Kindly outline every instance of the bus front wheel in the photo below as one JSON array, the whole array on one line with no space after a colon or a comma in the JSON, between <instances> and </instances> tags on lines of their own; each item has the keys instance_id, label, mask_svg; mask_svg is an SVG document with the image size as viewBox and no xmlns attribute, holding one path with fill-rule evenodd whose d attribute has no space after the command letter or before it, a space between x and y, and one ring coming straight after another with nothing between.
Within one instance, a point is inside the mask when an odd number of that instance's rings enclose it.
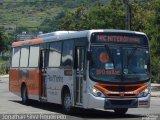
<instances>
[{"instance_id":1,"label":"bus front wheel","mask_svg":"<svg viewBox=\"0 0 160 120\"><path fill-rule=\"evenodd\" d=\"M28 99L27 90L25 85L23 85L21 93L22 102L23 104L27 104L28 103Z\"/></svg>"},{"instance_id":2,"label":"bus front wheel","mask_svg":"<svg viewBox=\"0 0 160 120\"><path fill-rule=\"evenodd\" d=\"M62 100L63 104L62 102L63 106L63 111L67 114L71 114L72 110L71 97L70 93L68 92L67 92L63 94L63 102Z\"/></svg>"},{"instance_id":3,"label":"bus front wheel","mask_svg":"<svg viewBox=\"0 0 160 120\"><path fill-rule=\"evenodd\" d=\"M128 108L117 108L119 109L114 109L114 111L115 113L120 115L125 114L128 110Z\"/></svg>"}]
</instances>

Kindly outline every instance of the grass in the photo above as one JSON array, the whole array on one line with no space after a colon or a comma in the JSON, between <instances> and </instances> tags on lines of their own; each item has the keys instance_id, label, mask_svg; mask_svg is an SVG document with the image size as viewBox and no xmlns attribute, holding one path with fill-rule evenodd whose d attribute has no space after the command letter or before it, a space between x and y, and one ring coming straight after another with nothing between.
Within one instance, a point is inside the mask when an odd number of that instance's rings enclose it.
<instances>
[{"instance_id":1,"label":"grass","mask_svg":"<svg viewBox=\"0 0 160 120\"><path fill-rule=\"evenodd\" d=\"M49 7L43 8L43 6L41 10L41 7L37 8L33 6L23 5L21 6L17 6L10 8L0 8L0 14L1 12L0 18L1 16L0 23L1 24L6 24L10 25L11 23L16 25L17 26L33 27L37 27L41 24L44 19L49 17L49 18L53 17L52 18L56 16L62 9L61 7L51 7L47 8Z\"/></svg>"},{"instance_id":2,"label":"grass","mask_svg":"<svg viewBox=\"0 0 160 120\"><path fill-rule=\"evenodd\" d=\"M7 52L3 52L3 56L4 57L0 58L0 74L6 74L8 69L9 65L8 61L10 57L10 51L5 51Z\"/></svg>"},{"instance_id":3,"label":"grass","mask_svg":"<svg viewBox=\"0 0 160 120\"><path fill-rule=\"evenodd\" d=\"M17 26L18 27L24 27L28 28L33 27L39 27L45 18L53 18L66 9L67 10L73 10L77 7L81 5L83 4L81 3L85 3L86 7L87 5L91 6L98 2L96 2L96 0L92 3L93 0L87 0L89 1L83 0L70 0L66 1L60 0L53 0L53 1L52 5L48 5L48 2L45 6L45 4L40 4L39 2L31 4L23 3L15 3L17 4L9 3L4 3L4 5L2 6L0 6L0 25L3 24L9 25L13 24ZM14 0L16 2L26 2L26 0L18 0ZM109 3L104 0L98 0L101 1L101 2L106 4ZM14 1L12 0L3 0L6 2L12 2ZM32 0L27 0L28 1L34 1ZM69 7L72 6L71 8ZM44 0L40 0L42 1Z\"/></svg>"},{"instance_id":4,"label":"grass","mask_svg":"<svg viewBox=\"0 0 160 120\"><path fill-rule=\"evenodd\" d=\"M2 59L0 59L0 65L4 64L8 61Z\"/></svg>"},{"instance_id":5,"label":"grass","mask_svg":"<svg viewBox=\"0 0 160 120\"><path fill-rule=\"evenodd\" d=\"M6 60L2 60L1 58L0 63L0 75L5 74L6 74L6 69L7 69L5 65L7 62Z\"/></svg>"}]
</instances>

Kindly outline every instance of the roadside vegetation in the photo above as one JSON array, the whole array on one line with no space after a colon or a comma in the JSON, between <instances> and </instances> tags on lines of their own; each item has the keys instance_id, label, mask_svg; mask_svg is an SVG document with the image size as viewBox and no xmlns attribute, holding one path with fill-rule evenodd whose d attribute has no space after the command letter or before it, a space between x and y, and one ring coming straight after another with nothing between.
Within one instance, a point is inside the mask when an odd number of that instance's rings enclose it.
<instances>
[{"instance_id":1,"label":"roadside vegetation","mask_svg":"<svg viewBox=\"0 0 160 120\"><path fill-rule=\"evenodd\" d=\"M54 2L45 2L36 2L36 0L32 4L20 3L15 4L11 8L10 4L5 3L5 7L2 9L0 9L0 12L7 14L0 15L4 18L0 20L0 24L4 22L9 23L11 22L17 25L17 32L27 31L28 33L32 33L36 31L42 31L45 33L54 31L59 30L75 30L98 29L125 29L125 11L124 7L123 0L109 0L107 3L106 0L98 0L100 1L94 0L66 0L68 1L60 0L54 0ZM160 83L160 0L131 0L130 6L131 12L131 30L145 32L148 36L150 41L151 53L151 74L152 82ZM13 33L8 35L8 39L4 40L9 42L6 43L10 43L12 37L13 39ZM30 27L34 28L36 29L30 29ZM24 0L18 0L22 2ZM7 12L8 9L11 12ZM12 19L10 22L9 18ZM30 1L28 0L25 2Z\"/></svg>"},{"instance_id":2,"label":"roadside vegetation","mask_svg":"<svg viewBox=\"0 0 160 120\"><path fill-rule=\"evenodd\" d=\"M9 63L10 53L11 55L10 50L10 45L13 39L12 36L4 32L6 31L1 27L0 28L0 75L3 74L7 74L8 72L9 67Z\"/></svg>"},{"instance_id":3,"label":"roadside vegetation","mask_svg":"<svg viewBox=\"0 0 160 120\"><path fill-rule=\"evenodd\" d=\"M8 74L10 62L9 64L10 54L7 50L7 52L2 53L4 54L3 57L0 58L0 75L4 74Z\"/></svg>"}]
</instances>

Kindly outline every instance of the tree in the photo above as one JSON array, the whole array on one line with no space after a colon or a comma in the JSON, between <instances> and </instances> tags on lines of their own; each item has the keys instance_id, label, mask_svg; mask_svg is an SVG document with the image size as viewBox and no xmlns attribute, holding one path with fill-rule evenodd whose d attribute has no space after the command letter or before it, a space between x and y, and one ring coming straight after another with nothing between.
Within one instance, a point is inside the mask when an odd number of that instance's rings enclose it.
<instances>
[{"instance_id":1,"label":"tree","mask_svg":"<svg viewBox=\"0 0 160 120\"><path fill-rule=\"evenodd\" d=\"M102 28L103 29L107 28L120 29L124 29L125 27L125 16L124 7L122 1L123 0L112 0L110 5L105 5L97 4L97 6L88 8L88 9L83 6L80 7L73 12L66 12L65 16L61 19L60 24L61 28L67 30L75 30L94 29L98 29ZM138 31L140 31L146 33L149 38L149 40L151 51L151 64L152 70L151 68L152 77L152 81L155 82L159 82L160 84L160 78L159 80L160 74L160 33L159 35L160 27L160 14L159 16L160 10L160 1L158 0L150 0L143 2L138 0L134 0L130 5L131 11L131 30Z\"/></svg>"},{"instance_id":2,"label":"tree","mask_svg":"<svg viewBox=\"0 0 160 120\"><path fill-rule=\"evenodd\" d=\"M138 1L139 2L135 2L131 3L130 8L131 6L131 29L137 31L143 31L143 32L150 27L151 27L151 23L154 16L154 11L152 7L150 2L147 2L142 4L142 3Z\"/></svg>"},{"instance_id":3,"label":"tree","mask_svg":"<svg viewBox=\"0 0 160 120\"><path fill-rule=\"evenodd\" d=\"M0 52L5 51L9 50L8 49L8 43L7 45L9 38L9 36L4 32L4 28L2 26L0 29Z\"/></svg>"},{"instance_id":4,"label":"tree","mask_svg":"<svg viewBox=\"0 0 160 120\"><path fill-rule=\"evenodd\" d=\"M160 28L160 13L159 15L160 11L160 1L158 0L153 1L151 2L155 12L154 15L154 16L152 20L152 25L150 29L148 29L148 32L150 36L152 55L152 74L153 78L152 76L154 82L156 82L160 83L160 57L159 58L160 54L160 32L159 34Z\"/></svg>"},{"instance_id":5,"label":"tree","mask_svg":"<svg viewBox=\"0 0 160 120\"><path fill-rule=\"evenodd\" d=\"M60 24L61 28L67 30L77 30L94 29L104 29L111 28L120 29L124 29L125 24L124 21L125 15L122 1L120 0L113 0L110 5L103 5L99 3L94 7L92 7L88 9L86 7L82 6L77 9L73 12L66 12L65 17L61 19Z\"/></svg>"},{"instance_id":6,"label":"tree","mask_svg":"<svg viewBox=\"0 0 160 120\"><path fill-rule=\"evenodd\" d=\"M42 31L44 33L56 31L60 30L59 20L63 18L65 14L64 10L63 12L62 10L58 15L52 18L45 18L37 29L39 30L37 31Z\"/></svg>"},{"instance_id":7,"label":"tree","mask_svg":"<svg viewBox=\"0 0 160 120\"><path fill-rule=\"evenodd\" d=\"M159 82L160 84L160 56L160 36L159 32L160 30L160 14L159 16L160 10L160 1L158 0L149 1L145 3L142 4L137 0L137 2L132 3L131 6L132 14L131 12L132 20L132 30L145 32L148 36L149 37L149 41L151 50L151 68L152 82Z\"/></svg>"}]
</instances>

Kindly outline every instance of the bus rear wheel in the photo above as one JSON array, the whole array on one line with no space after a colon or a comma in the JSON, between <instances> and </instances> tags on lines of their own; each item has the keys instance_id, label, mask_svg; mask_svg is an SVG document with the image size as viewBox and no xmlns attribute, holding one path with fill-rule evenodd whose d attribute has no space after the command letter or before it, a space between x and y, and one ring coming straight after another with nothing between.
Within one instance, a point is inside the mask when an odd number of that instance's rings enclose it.
<instances>
[{"instance_id":1,"label":"bus rear wheel","mask_svg":"<svg viewBox=\"0 0 160 120\"><path fill-rule=\"evenodd\" d=\"M67 114L71 114L72 112L72 106L71 102L72 104L71 100L71 96L69 92L67 92L63 94L63 102L62 100L63 104L62 102L63 111Z\"/></svg>"},{"instance_id":2,"label":"bus rear wheel","mask_svg":"<svg viewBox=\"0 0 160 120\"><path fill-rule=\"evenodd\" d=\"M121 115L125 114L128 110L128 108L117 108L119 109L114 109L114 112L117 114Z\"/></svg>"},{"instance_id":3,"label":"bus rear wheel","mask_svg":"<svg viewBox=\"0 0 160 120\"><path fill-rule=\"evenodd\" d=\"M22 102L23 104L27 104L28 103L28 99L27 90L25 85L23 85L21 93Z\"/></svg>"}]
</instances>

